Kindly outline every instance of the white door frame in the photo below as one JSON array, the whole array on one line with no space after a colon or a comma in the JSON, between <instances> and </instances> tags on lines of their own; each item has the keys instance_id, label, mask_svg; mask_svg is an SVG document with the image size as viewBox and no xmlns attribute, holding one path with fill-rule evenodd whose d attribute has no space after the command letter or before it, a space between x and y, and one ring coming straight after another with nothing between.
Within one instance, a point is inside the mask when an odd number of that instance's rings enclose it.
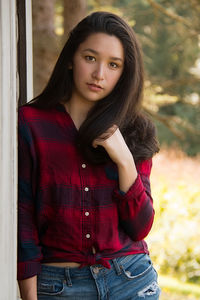
<instances>
[{"instance_id":1,"label":"white door frame","mask_svg":"<svg viewBox=\"0 0 200 300\"><path fill-rule=\"evenodd\" d=\"M17 13L17 2L14 0L0 0L0 300L13 300L17 299L17 283L16 279L17 267L17 182L17 111L19 92L18 63L17 57L18 52L17 45L19 31ZM19 0L25 1L26 5L25 17L26 21L26 54L27 71L25 75L27 79L27 98L29 101L32 97L32 19L31 0Z\"/></svg>"},{"instance_id":2,"label":"white door frame","mask_svg":"<svg viewBox=\"0 0 200 300\"><path fill-rule=\"evenodd\" d=\"M16 262L17 228L17 155L16 130L17 86L17 63L16 56L17 52L16 45L16 36L17 30L16 21L16 5L14 0L0 0L0 284L1 288L0 297L1 300L7 300L16 299L16 295L17 291L16 287Z\"/></svg>"}]
</instances>

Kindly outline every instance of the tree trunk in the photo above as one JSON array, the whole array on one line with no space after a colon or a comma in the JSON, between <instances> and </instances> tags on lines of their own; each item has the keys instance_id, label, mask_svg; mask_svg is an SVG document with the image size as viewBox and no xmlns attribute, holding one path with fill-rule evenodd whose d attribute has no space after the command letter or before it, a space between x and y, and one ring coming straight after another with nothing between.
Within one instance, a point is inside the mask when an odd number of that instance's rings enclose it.
<instances>
[{"instance_id":1,"label":"tree trunk","mask_svg":"<svg viewBox=\"0 0 200 300\"><path fill-rule=\"evenodd\" d=\"M34 84L34 96L37 96L44 88L48 80L53 68L57 58L59 49L59 40L56 35L54 29L55 0L35 0L32 1L33 17L33 64L34 74L33 78Z\"/></svg>"},{"instance_id":2,"label":"tree trunk","mask_svg":"<svg viewBox=\"0 0 200 300\"><path fill-rule=\"evenodd\" d=\"M66 42L69 31L85 16L86 12L86 0L62 0L63 10L63 16L64 20L63 25L64 29L64 33L62 37L57 36L55 33L55 26L54 21L56 0L32 0L33 10L33 64L34 74L33 78L34 82L34 96L37 96L44 88L50 76L62 46Z\"/></svg>"},{"instance_id":3,"label":"tree trunk","mask_svg":"<svg viewBox=\"0 0 200 300\"><path fill-rule=\"evenodd\" d=\"M66 41L69 33L72 29L80 20L86 16L87 7L86 2L85 0L75 0L71 1L67 0L63 0L63 7L64 9L63 14L64 20L63 24L64 28L63 41L63 45Z\"/></svg>"}]
</instances>

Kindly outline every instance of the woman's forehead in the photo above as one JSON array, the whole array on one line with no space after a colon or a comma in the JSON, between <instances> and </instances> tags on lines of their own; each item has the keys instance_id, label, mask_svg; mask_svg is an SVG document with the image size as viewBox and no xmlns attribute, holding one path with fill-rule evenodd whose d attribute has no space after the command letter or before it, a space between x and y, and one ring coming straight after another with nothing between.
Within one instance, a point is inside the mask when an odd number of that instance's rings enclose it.
<instances>
[{"instance_id":1,"label":"woman's forehead","mask_svg":"<svg viewBox=\"0 0 200 300\"><path fill-rule=\"evenodd\" d=\"M123 60L124 58L124 51L122 43L119 38L113 35L111 35L104 33L94 33L90 35L89 35L85 41L80 44L78 50L83 51L91 51L91 50L98 55L105 54L111 57L115 57Z\"/></svg>"}]
</instances>

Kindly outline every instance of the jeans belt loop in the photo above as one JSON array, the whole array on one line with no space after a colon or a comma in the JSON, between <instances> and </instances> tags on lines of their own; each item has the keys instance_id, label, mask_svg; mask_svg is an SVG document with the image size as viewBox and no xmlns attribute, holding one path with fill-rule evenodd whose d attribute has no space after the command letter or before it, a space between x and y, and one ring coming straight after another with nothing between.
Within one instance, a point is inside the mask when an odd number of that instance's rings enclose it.
<instances>
[{"instance_id":1,"label":"jeans belt loop","mask_svg":"<svg viewBox=\"0 0 200 300\"><path fill-rule=\"evenodd\" d=\"M122 272L119 264L118 263L116 258L112 260L114 268L117 274L117 275L121 275Z\"/></svg>"},{"instance_id":2,"label":"jeans belt loop","mask_svg":"<svg viewBox=\"0 0 200 300\"><path fill-rule=\"evenodd\" d=\"M68 286L72 286L72 283L70 275L70 270L69 269L71 268L67 267L65 269L65 275L66 281Z\"/></svg>"}]
</instances>

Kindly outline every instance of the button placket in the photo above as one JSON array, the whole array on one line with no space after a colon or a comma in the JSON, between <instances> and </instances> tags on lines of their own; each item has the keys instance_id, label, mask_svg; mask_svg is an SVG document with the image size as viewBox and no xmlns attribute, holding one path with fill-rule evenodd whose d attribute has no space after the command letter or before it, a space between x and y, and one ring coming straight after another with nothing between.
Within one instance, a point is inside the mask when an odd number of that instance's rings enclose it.
<instances>
[{"instance_id":1,"label":"button placket","mask_svg":"<svg viewBox=\"0 0 200 300\"><path fill-rule=\"evenodd\" d=\"M84 225L85 238L90 244L89 240L91 239L90 226L90 220L88 218L90 214L87 210L84 210L84 214L85 218ZM86 186L84 189L84 190L86 194L84 198L85 198L85 199L89 197L88 191L89 193L89 188Z\"/></svg>"},{"instance_id":2,"label":"button placket","mask_svg":"<svg viewBox=\"0 0 200 300\"><path fill-rule=\"evenodd\" d=\"M92 241L91 232L91 219L89 218L90 214L89 210L89 206L91 202L90 199L91 195L90 194L90 189L88 186L89 182L87 182L87 178L89 178L89 173L88 175L89 170L87 164L83 162L81 162L80 165L80 174L82 178L81 179L83 195L82 199L83 219L83 231L84 247L89 248Z\"/></svg>"}]
</instances>

